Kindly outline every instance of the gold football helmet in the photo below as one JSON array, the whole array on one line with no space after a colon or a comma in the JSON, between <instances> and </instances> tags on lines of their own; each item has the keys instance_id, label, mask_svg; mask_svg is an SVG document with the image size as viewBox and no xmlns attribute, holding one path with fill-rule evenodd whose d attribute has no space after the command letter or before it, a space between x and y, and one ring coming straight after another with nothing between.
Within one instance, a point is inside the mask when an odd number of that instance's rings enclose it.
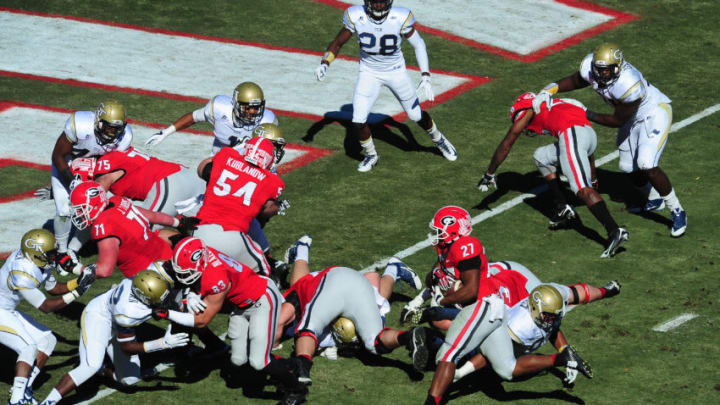
<instances>
[{"instance_id":1,"label":"gold football helmet","mask_svg":"<svg viewBox=\"0 0 720 405\"><path fill-rule=\"evenodd\" d=\"M144 304L152 307L162 303L170 292L168 282L158 273L151 270L144 270L134 275L132 283L132 292L135 297Z\"/></svg>"},{"instance_id":2,"label":"gold football helmet","mask_svg":"<svg viewBox=\"0 0 720 405\"><path fill-rule=\"evenodd\" d=\"M593 52L592 67L592 75L602 86L606 86L612 83L618 78L624 63L624 60L622 50L615 43L604 43L597 47Z\"/></svg>"},{"instance_id":3,"label":"gold football helmet","mask_svg":"<svg viewBox=\"0 0 720 405\"><path fill-rule=\"evenodd\" d=\"M560 323L565 313L565 303L561 293L553 285L543 284L534 288L530 293L528 300L529 308L533 319L537 326L545 330L549 330Z\"/></svg>"},{"instance_id":4,"label":"gold football helmet","mask_svg":"<svg viewBox=\"0 0 720 405\"><path fill-rule=\"evenodd\" d=\"M270 140L273 144L274 147L275 163L279 163L283 157L285 153L284 149L286 142L283 136L282 132L278 126L272 123L264 123L257 126L253 132L253 136L261 137Z\"/></svg>"},{"instance_id":5,"label":"gold football helmet","mask_svg":"<svg viewBox=\"0 0 720 405\"><path fill-rule=\"evenodd\" d=\"M340 343L350 343L357 342L357 339L354 322L348 318L340 316L336 320L332 326L332 334L336 341Z\"/></svg>"},{"instance_id":6,"label":"gold football helmet","mask_svg":"<svg viewBox=\"0 0 720 405\"><path fill-rule=\"evenodd\" d=\"M124 131L127 123L126 109L121 103L115 100L107 100L100 103L95 113L94 130L96 137L102 146L118 142Z\"/></svg>"},{"instance_id":7,"label":"gold football helmet","mask_svg":"<svg viewBox=\"0 0 720 405\"><path fill-rule=\"evenodd\" d=\"M50 232L44 229L32 229L24 234L21 239L21 248L23 255L41 269L47 269L55 264L57 253L57 244L54 235Z\"/></svg>"},{"instance_id":8,"label":"gold football helmet","mask_svg":"<svg viewBox=\"0 0 720 405\"><path fill-rule=\"evenodd\" d=\"M263 117L265 106L265 101L264 94L260 86L252 82L243 82L236 87L233 94L233 115L232 113L233 124L237 127L241 127L251 125L257 125Z\"/></svg>"}]
</instances>

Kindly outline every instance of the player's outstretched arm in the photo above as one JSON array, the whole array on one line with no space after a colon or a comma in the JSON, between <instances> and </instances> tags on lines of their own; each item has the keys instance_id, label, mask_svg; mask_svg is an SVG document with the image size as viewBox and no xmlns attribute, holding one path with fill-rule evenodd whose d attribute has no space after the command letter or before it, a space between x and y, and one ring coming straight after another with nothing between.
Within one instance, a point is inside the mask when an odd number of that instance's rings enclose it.
<instances>
[{"instance_id":1,"label":"player's outstretched arm","mask_svg":"<svg viewBox=\"0 0 720 405\"><path fill-rule=\"evenodd\" d=\"M491 186L495 187L495 174L497 170L507 157L513 145L519 136L531 121L534 116L533 110L528 110L521 118L513 123L508 130L505 136L496 149L487 169L483 177L478 184L478 188L482 191L488 191Z\"/></svg>"},{"instance_id":2,"label":"player's outstretched arm","mask_svg":"<svg viewBox=\"0 0 720 405\"><path fill-rule=\"evenodd\" d=\"M639 99L630 103L621 103L616 106L613 114L602 114L593 112L589 110L586 111L586 116L588 120L606 126L616 128L622 127L626 123L635 115L643 99Z\"/></svg>"},{"instance_id":3,"label":"player's outstretched arm","mask_svg":"<svg viewBox=\"0 0 720 405\"><path fill-rule=\"evenodd\" d=\"M168 136L176 132L184 129L192 125L196 122L194 118L195 112L188 112L175 121L173 124L162 130L153 134L145 143L145 146L150 147L155 146L164 140Z\"/></svg>"},{"instance_id":4,"label":"player's outstretched arm","mask_svg":"<svg viewBox=\"0 0 720 405\"><path fill-rule=\"evenodd\" d=\"M318 81L323 81L329 66L338 54L343 45L352 37L352 32L343 26L331 43L328 46L321 60L320 64L316 69L315 74Z\"/></svg>"}]
</instances>

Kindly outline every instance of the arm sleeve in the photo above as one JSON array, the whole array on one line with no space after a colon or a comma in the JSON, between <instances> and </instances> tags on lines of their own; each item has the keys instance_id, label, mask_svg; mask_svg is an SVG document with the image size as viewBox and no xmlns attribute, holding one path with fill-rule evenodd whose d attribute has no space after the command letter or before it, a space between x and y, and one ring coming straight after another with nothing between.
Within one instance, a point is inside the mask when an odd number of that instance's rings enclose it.
<instances>
[{"instance_id":1,"label":"arm sleeve","mask_svg":"<svg viewBox=\"0 0 720 405\"><path fill-rule=\"evenodd\" d=\"M193 111L192 115L194 122L204 122L208 121L205 117L205 111L207 108L207 106Z\"/></svg>"},{"instance_id":2,"label":"arm sleeve","mask_svg":"<svg viewBox=\"0 0 720 405\"><path fill-rule=\"evenodd\" d=\"M34 307L39 308L43 304L46 299L45 295L37 289L23 289L18 291L22 298L24 299Z\"/></svg>"},{"instance_id":3,"label":"arm sleeve","mask_svg":"<svg viewBox=\"0 0 720 405\"><path fill-rule=\"evenodd\" d=\"M412 45L415 51L416 58L421 72L429 72L429 61L426 46L424 41L420 35L417 30L411 35L411 36L407 38L408 42Z\"/></svg>"},{"instance_id":4,"label":"arm sleeve","mask_svg":"<svg viewBox=\"0 0 720 405\"><path fill-rule=\"evenodd\" d=\"M482 267L482 260L479 256L475 256L458 262L458 269L460 272L472 269L478 269Z\"/></svg>"}]
</instances>

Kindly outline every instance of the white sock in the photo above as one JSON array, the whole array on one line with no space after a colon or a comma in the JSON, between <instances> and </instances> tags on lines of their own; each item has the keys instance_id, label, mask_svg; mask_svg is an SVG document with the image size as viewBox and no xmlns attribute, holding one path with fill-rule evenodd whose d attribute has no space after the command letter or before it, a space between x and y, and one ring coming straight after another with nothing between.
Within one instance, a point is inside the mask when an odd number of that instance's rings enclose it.
<instances>
[{"instance_id":1,"label":"white sock","mask_svg":"<svg viewBox=\"0 0 720 405\"><path fill-rule=\"evenodd\" d=\"M443 135L442 134L439 130L433 120L432 125L432 126L427 132L431 137L432 141L437 142L441 139Z\"/></svg>"},{"instance_id":2,"label":"white sock","mask_svg":"<svg viewBox=\"0 0 720 405\"><path fill-rule=\"evenodd\" d=\"M28 379L25 377L20 377L16 376L14 379L10 401L11 403L15 403L20 402L24 398L24 394Z\"/></svg>"},{"instance_id":3,"label":"white sock","mask_svg":"<svg viewBox=\"0 0 720 405\"><path fill-rule=\"evenodd\" d=\"M309 263L309 250L308 246L302 245L298 245L296 251L296 260L303 260Z\"/></svg>"},{"instance_id":4,"label":"white sock","mask_svg":"<svg viewBox=\"0 0 720 405\"><path fill-rule=\"evenodd\" d=\"M682 210L682 207L675 193L674 188L673 188L669 194L665 196L661 197L664 199L666 205L670 211L674 211L674 210L678 209Z\"/></svg>"},{"instance_id":5,"label":"white sock","mask_svg":"<svg viewBox=\"0 0 720 405\"><path fill-rule=\"evenodd\" d=\"M33 368L28 379L27 387L32 387L33 384L35 379L39 374L40 373L40 369L36 366L33 366Z\"/></svg>"},{"instance_id":6,"label":"white sock","mask_svg":"<svg viewBox=\"0 0 720 405\"><path fill-rule=\"evenodd\" d=\"M462 378L475 371L475 368L471 361L467 361L459 368L457 368L455 373L454 380L458 380Z\"/></svg>"},{"instance_id":7,"label":"white sock","mask_svg":"<svg viewBox=\"0 0 720 405\"><path fill-rule=\"evenodd\" d=\"M364 150L366 155L377 155L377 153L373 142L372 137L371 137L366 140L361 140L360 143Z\"/></svg>"},{"instance_id":8,"label":"white sock","mask_svg":"<svg viewBox=\"0 0 720 405\"><path fill-rule=\"evenodd\" d=\"M58 392L56 388L53 388L53 389L43 402L48 402L52 404L54 404L58 402L62 399L62 395Z\"/></svg>"},{"instance_id":9,"label":"white sock","mask_svg":"<svg viewBox=\"0 0 720 405\"><path fill-rule=\"evenodd\" d=\"M648 200L653 200L661 198L660 194L659 193L654 187L650 186L648 194Z\"/></svg>"},{"instance_id":10,"label":"white sock","mask_svg":"<svg viewBox=\"0 0 720 405\"><path fill-rule=\"evenodd\" d=\"M385 276L389 276L392 277L394 281L397 281L397 266L396 266L392 265L394 266L386 266L386 268L383 274L383 278Z\"/></svg>"},{"instance_id":11,"label":"white sock","mask_svg":"<svg viewBox=\"0 0 720 405\"><path fill-rule=\"evenodd\" d=\"M55 237L58 244L58 252L63 253L67 251L69 237L72 225L72 223L69 217L64 217L56 215L54 219L53 225Z\"/></svg>"}]
</instances>

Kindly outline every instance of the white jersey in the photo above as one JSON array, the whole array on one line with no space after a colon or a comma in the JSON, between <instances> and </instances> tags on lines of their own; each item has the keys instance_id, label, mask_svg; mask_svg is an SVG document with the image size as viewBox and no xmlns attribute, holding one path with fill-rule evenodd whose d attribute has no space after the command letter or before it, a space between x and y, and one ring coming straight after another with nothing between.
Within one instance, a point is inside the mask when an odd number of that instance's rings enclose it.
<instances>
[{"instance_id":1,"label":"white jersey","mask_svg":"<svg viewBox=\"0 0 720 405\"><path fill-rule=\"evenodd\" d=\"M403 36L412 30L416 19L408 8L393 6L384 21L379 23L368 17L362 5L356 5L348 8L343 15L343 23L346 28L356 35L360 49L360 70L367 69L375 71L391 71L406 67L401 47Z\"/></svg>"},{"instance_id":2,"label":"white jersey","mask_svg":"<svg viewBox=\"0 0 720 405\"><path fill-rule=\"evenodd\" d=\"M42 283L45 290L53 289L57 283L50 271L44 272L30 260L25 257L20 249L8 255L8 258L0 270L0 309L14 310L23 299L19 292L22 290L29 290L38 288Z\"/></svg>"},{"instance_id":3,"label":"white jersey","mask_svg":"<svg viewBox=\"0 0 720 405\"><path fill-rule=\"evenodd\" d=\"M593 52L585 57L581 64L579 72L582 78L592 85L593 89L610 105L615 106L622 103L630 103L642 98L642 101L633 120L634 121L642 120L647 116L661 103L671 103L670 99L658 89L649 83L636 68L626 61L625 61L617 79L606 87L602 87L595 79L592 74L592 66Z\"/></svg>"},{"instance_id":4,"label":"white jersey","mask_svg":"<svg viewBox=\"0 0 720 405\"><path fill-rule=\"evenodd\" d=\"M513 341L521 345L526 353L533 352L542 346L547 343L554 330L547 331L537 326L532 317L528 304L528 299L526 298L513 306L508 312L508 331Z\"/></svg>"},{"instance_id":5,"label":"white jersey","mask_svg":"<svg viewBox=\"0 0 720 405\"><path fill-rule=\"evenodd\" d=\"M149 319L152 314L151 308L136 299L132 292L132 279L124 279L121 283L95 298L88 303L87 310L103 315L104 318L112 320L114 326L120 329L131 329L141 324Z\"/></svg>"},{"instance_id":6,"label":"white jersey","mask_svg":"<svg viewBox=\"0 0 720 405\"><path fill-rule=\"evenodd\" d=\"M233 107L232 98L224 95L217 95L209 101L202 111L202 115L193 112L193 120L196 122L209 122L213 127L213 133L215 137L215 145L220 144L218 148L224 146L230 146L232 136L238 141L242 142L253 136L252 132L259 124L266 123L271 123L279 125L275 115L271 110L265 108L263 116L258 124L245 125L241 127L235 127L232 119Z\"/></svg>"},{"instance_id":7,"label":"white jersey","mask_svg":"<svg viewBox=\"0 0 720 405\"><path fill-rule=\"evenodd\" d=\"M94 132L95 112L91 111L78 111L71 114L65 123L64 132L67 138L73 145L72 153L72 158L100 156L113 151L126 151L131 145L133 137L131 126L127 125L117 141L111 144L103 145L98 142Z\"/></svg>"}]
</instances>

